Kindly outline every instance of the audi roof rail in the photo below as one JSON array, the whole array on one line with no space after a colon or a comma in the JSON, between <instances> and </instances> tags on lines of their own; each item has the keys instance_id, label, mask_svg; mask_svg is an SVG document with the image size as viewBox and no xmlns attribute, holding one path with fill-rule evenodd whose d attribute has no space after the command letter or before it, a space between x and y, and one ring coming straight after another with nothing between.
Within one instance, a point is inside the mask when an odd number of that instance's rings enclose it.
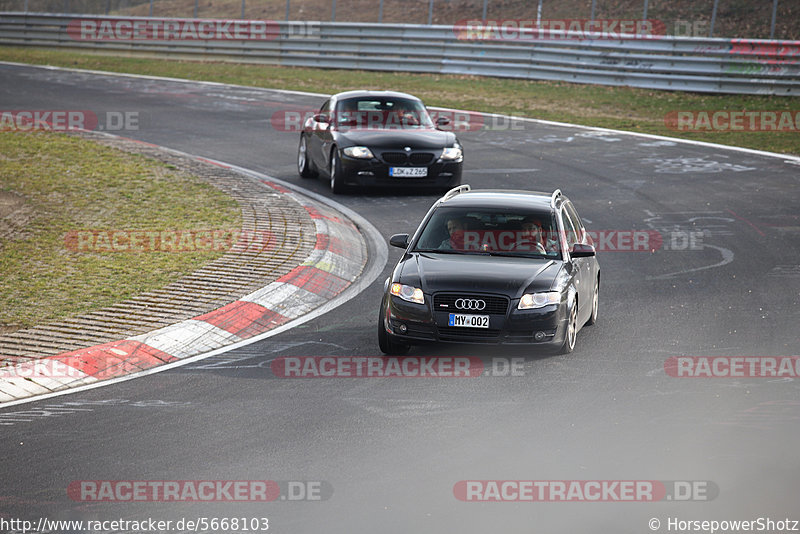
<instances>
[{"instance_id":1,"label":"audi roof rail","mask_svg":"<svg viewBox=\"0 0 800 534\"><path fill-rule=\"evenodd\" d=\"M446 201L461 193L470 191L471 189L470 185L464 184L465 185L460 185L448 191L441 199L441 201Z\"/></svg>"},{"instance_id":2,"label":"audi roof rail","mask_svg":"<svg viewBox=\"0 0 800 534\"><path fill-rule=\"evenodd\" d=\"M557 189L552 193L551 197L550 206L555 209L555 205L558 198L562 196L561 189Z\"/></svg>"}]
</instances>

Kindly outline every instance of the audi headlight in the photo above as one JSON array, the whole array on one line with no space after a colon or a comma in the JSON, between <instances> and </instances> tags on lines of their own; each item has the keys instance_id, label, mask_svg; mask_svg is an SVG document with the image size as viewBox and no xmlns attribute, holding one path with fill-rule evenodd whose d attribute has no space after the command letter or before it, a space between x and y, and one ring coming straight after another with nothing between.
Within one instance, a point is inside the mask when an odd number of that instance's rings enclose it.
<instances>
[{"instance_id":1,"label":"audi headlight","mask_svg":"<svg viewBox=\"0 0 800 534\"><path fill-rule=\"evenodd\" d=\"M424 296L422 290L419 288L398 283L393 283L390 290L391 294L397 296L406 301L420 304L424 304Z\"/></svg>"},{"instance_id":2,"label":"audi headlight","mask_svg":"<svg viewBox=\"0 0 800 534\"><path fill-rule=\"evenodd\" d=\"M461 147L456 146L454 147L450 147L444 149L440 158L447 161L452 161L461 159L463 155Z\"/></svg>"},{"instance_id":3,"label":"audi headlight","mask_svg":"<svg viewBox=\"0 0 800 534\"><path fill-rule=\"evenodd\" d=\"M522 296L518 305L518 309L535 309L554 304L560 304L561 296L560 292L554 291L550 292L545 292L526 294Z\"/></svg>"},{"instance_id":4,"label":"audi headlight","mask_svg":"<svg viewBox=\"0 0 800 534\"><path fill-rule=\"evenodd\" d=\"M348 147L343 150L343 153L347 156L355 158L364 159L370 159L374 157L373 154L369 148L362 146L356 146L352 147Z\"/></svg>"}]
</instances>

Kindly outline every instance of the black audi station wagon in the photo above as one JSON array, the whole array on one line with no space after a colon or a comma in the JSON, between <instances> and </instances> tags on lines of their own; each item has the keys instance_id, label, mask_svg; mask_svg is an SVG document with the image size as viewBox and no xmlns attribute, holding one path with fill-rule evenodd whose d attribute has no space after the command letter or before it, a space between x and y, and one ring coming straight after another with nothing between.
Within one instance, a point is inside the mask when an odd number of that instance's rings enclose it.
<instances>
[{"instance_id":1,"label":"black audi station wagon","mask_svg":"<svg viewBox=\"0 0 800 534\"><path fill-rule=\"evenodd\" d=\"M572 353L580 327L596 323L598 313L600 273L593 243L572 203L558 189L552 193L508 190L471 190L466 184L449 191L432 206L413 236L399 234L391 236L390 245L406 249L385 285L378 321L379 348L386 354L404 354L412 345L433 342L531 344L557 349L561 353Z\"/></svg>"}]
</instances>

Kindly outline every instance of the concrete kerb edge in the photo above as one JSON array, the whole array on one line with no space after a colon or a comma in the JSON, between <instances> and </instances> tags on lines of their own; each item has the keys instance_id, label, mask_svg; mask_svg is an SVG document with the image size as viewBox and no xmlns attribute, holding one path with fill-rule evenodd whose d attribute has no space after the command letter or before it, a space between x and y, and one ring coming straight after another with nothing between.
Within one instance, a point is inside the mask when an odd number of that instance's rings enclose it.
<instances>
[{"instance_id":1,"label":"concrete kerb edge","mask_svg":"<svg viewBox=\"0 0 800 534\"><path fill-rule=\"evenodd\" d=\"M213 356L278 334L315 318L350 300L375 280L388 260L387 246L377 229L357 213L329 199L265 174L222 162L188 154L164 147L158 147L165 151L201 162L220 166L259 181L263 185L291 197L308 211L316 225L317 247L288 274L262 288L212 312L148 333L46 358L52 364L57 361L65 377L31 376L30 368L41 364L41 360L7 368L0 375L0 408L91 389L160 372ZM356 250L352 258L330 249L331 238L346 245L345 250ZM98 362L110 376L99 378L83 370L100 368ZM227 320L226 313L234 318L237 332L247 331L246 338L231 332L231 322ZM303 303L296 313L286 302ZM239 308L248 311L243 319L238 317ZM329 282L334 286L333 292L324 288ZM109 360L114 362L113 366L106 365ZM310 297L312 305L305 303ZM27 371L19 367L30 366ZM268 321L260 322L266 316Z\"/></svg>"}]
</instances>

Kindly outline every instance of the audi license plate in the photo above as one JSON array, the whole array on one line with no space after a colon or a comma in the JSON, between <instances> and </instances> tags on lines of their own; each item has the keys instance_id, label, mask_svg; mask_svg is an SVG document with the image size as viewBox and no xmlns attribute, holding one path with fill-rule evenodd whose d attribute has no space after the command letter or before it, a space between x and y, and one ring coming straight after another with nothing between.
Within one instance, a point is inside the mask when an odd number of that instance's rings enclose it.
<instances>
[{"instance_id":1,"label":"audi license plate","mask_svg":"<svg viewBox=\"0 0 800 534\"><path fill-rule=\"evenodd\" d=\"M427 177L428 171L428 167L389 167L389 175L392 177Z\"/></svg>"},{"instance_id":2,"label":"audi license plate","mask_svg":"<svg viewBox=\"0 0 800 534\"><path fill-rule=\"evenodd\" d=\"M449 317L448 325L452 327L488 328L489 328L489 315L483 315L457 314L451 313Z\"/></svg>"}]
</instances>

